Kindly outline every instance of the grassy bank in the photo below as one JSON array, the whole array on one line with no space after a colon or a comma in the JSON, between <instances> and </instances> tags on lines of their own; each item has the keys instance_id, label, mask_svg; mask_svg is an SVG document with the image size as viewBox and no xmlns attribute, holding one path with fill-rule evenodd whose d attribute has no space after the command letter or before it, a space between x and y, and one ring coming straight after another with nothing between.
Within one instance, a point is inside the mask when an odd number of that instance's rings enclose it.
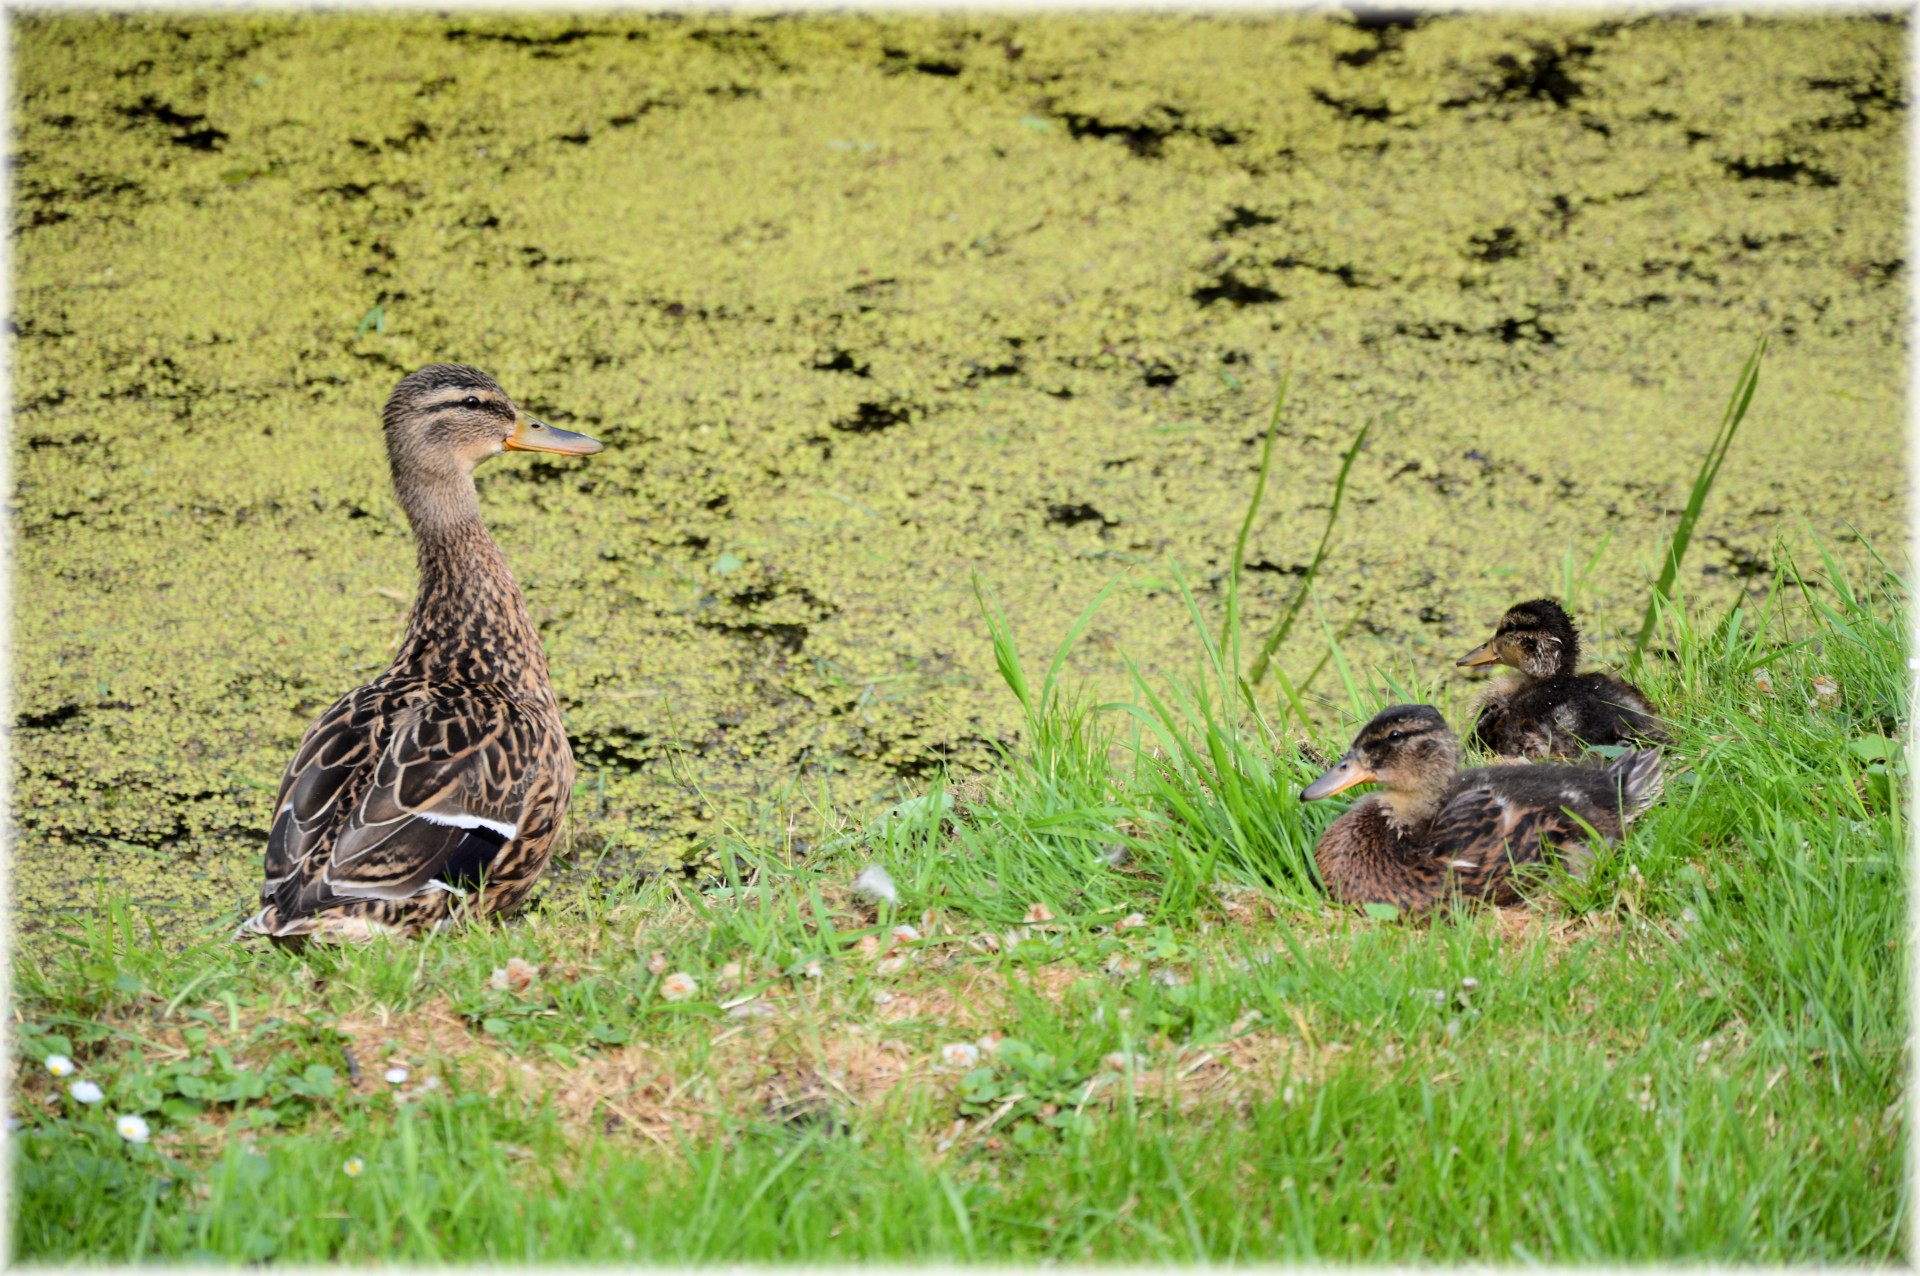
<instances>
[{"instance_id":1,"label":"grassy bank","mask_svg":"<svg viewBox=\"0 0 1920 1276\"><path fill-rule=\"evenodd\" d=\"M1533 908L1473 911L1421 925L1329 909L1308 876L1313 840L1340 803L1301 807L1296 790L1377 704L1421 691L1328 655L1347 708L1302 726L1283 695L1245 700L1196 614L1191 677L1140 673L1128 704L1093 706L994 623L997 657L1024 715L1023 748L990 774L910 800L864 828L838 827L825 799L810 855L740 839L724 879L653 878L508 925L300 959L230 946L222 924L183 944L122 903L16 955L15 1255L26 1258L802 1260L848 1258L1894 1259L1904 1254L1907 592L1893 572L1852 580L1831 560L1802 577L1785 556L1768 604L1707 618L1664 607L1643 682L1676 720L1675 776L1666 796L1587 883L1560 882ZM852 883L873 863L888 870L898 901L863 899ZM154 1132L142 1145L116 1134L113 1117L137 1112ZM105 1092L91 1107L59 1088L84 1078ZM70 1055L78 1072L56 1086L42 1060Z\"/></svg>"}]
</instances>

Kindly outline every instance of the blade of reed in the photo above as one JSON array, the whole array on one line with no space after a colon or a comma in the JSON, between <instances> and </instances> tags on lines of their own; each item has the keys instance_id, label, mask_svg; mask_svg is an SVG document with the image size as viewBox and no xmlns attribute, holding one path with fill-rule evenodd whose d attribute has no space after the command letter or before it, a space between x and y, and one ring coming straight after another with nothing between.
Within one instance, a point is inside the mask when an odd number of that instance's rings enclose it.
<instances>
[{"instance_id":1,"label":"blade of reed","mask_svg":"<svg viewBox=\"0 0 1920 1276\"><path fill-rule=\"evenodd\" d=\"M1290 385L1290 371L1283 375L1265 437L1255 486L1238 534L1230 568L1226 615L1219 647L1229 652L1229 663L1237 681L1240 669L1239 592L1247 542L1267 485L1274 443Z\"/></svg>"},{"instance_id":2,"label":"blade of reed","mask_svg":"<svg viewBox=\"0 0 1920 1276\"><path fill-rule=\"evenodd\" d=\"M1258 686L1268 670L1273 654L1287 636L1308 599L1318 572L1328 552L1352 467L1370 431L1370 425L1362 428L1345 454L1336 481L1333 499L1325 528L1314 556L1292 599L1261 644L1248 678L1249 686Z\"/></svg>"},{"instance_id":3,"label":"blade of reed","mask_svg":"<svg viewBox=\"0 0 1920 1276\"><path fill-rule=\"evenodd\" d=\"M1660 605L1671 600L1672 590L1702 509L1736 433L1747 411L1757 387L1760 366L1768 345L1767 338L1763 336L1746 362L1719 427L1693 483L1690 497L1668 546L1663 568L1650 599L1629 660L1629 668L1638 669L1655 626Z\"/></svg>"}]
</instances>

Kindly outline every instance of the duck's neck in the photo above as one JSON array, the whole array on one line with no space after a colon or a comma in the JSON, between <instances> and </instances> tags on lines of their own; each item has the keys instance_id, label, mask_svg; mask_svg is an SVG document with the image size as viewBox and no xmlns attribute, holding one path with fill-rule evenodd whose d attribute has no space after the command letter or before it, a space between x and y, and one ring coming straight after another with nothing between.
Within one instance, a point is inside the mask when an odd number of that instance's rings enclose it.
<instances>
[{"instance_id":1,"label":"duck's neck","mask_svg":"<svg viewBox=\"0 0 1920 1276\"><path fill-rule=\"evenodd\" d=\"M1403 838L1412 838L1422 833L1439 810L1444 793L1444 788L1429 790L1407 791L1381 790L1374 795L1374 801L1389 829Z\"/></svg>"},{"instance_id":2,"label":"duck's neck","mask_svg":"<svg viewBox=\"0 0 1920 1276\"><path fill-rule=\"evenodd\" d=\"M485 528L471 476L463 473L432 482L395 482L418 542L419 588L394 666L430 678L507 685L544 700L552 700L545 652L506 558Z\"/></svg>"}]
</instances>

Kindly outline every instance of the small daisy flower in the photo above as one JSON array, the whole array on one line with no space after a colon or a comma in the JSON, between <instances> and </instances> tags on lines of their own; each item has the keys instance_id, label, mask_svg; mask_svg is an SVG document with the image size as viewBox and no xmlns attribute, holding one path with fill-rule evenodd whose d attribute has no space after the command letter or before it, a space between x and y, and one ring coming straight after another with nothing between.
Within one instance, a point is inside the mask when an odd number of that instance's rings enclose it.
<instances>
[{"instance_id":1,"label":"small daisy flower","mask_svg":"<svg viewBox=\"0 0 1920 1276\"><path fill-rule=\"evenodd\" d=\"M346 1160L342 1167L343 1173L350 1178L358 1178L363 1174L365 1167L363 1158L356 1156Z\"/></svg>"},{"instance_id":2,"label":"small daisy flower","mask_svg":"<svg viewBox=\"0 0 1920 1276\"><path fill-rule=\"evenodd\" d=\"M76 1101L88 1105L97 1104L103 1100L104 1094L101 1088L93 1081L81 1079L70 1084L69 1092Z\"/></svg>"},{"instance_id":3,"label":"small daisy flower","mask_svg":"<svg viewBox=\"0 0 1920 1276\"><path fill-rule=\"evenodd\" d=\"M410 1074L408 1069L403 1066L395 1066L388 1069L384 1075L384 1079L391 1085L403 1085L409 1078Z\"/></svg>"},{"instance_id":4,"label":"small daisy flower","mask_svg":"<svg viewBox=\"0 0 1920 1276\"><path fill-rule=\"evenodd\" d=\"M116 1130L125 1141L136 1144L144 1144L148 1142L151 1132L148 1122L140 1116L131 1114L120 1116L116 1121Z\"/></svg>"},{"instance_id":5,"label":"small daisy flower","mask_svg":"<svg viewBox=\"0 0 1920 1276\"><path fill-rule=\"evenodd\" d=\"M69 1057L61 1054L52 1054L45 1060L45 1065L49 1073L56 1078L64 1078L71 1075L75 1070L75 1066Z\"/></svg>"},{"instance_id":6,"label":"small daisy flower","mask_svg":"<svg viewBox=\"0 0 1920 1276\"><path fill-rule=\"evenodd\" d=\"M1031 905L1024 916L1024 922L1031 924L1037 924L1053 921L1056 917L1045 904L1037 902Z\"/></svg>"},{"instance_id":7,"label":"small daisy flower","mask_svg":"<svg viewBox=\"0 0 1920 1276\"><path fill-rule=\"evenodd\" d=\"M950 1067L971 1068L978 1064L980 1053L978 1046L972 1043L951 1043L942 1046L940 1052L941 1061Z\"/></svg>"},{"instance_id":8,"label":"small daisy flower","mask_svg":"<svg viewBox=\"0 0 1920 1276\"><path fill-rule=\"evenodd\" d=\"M667 976L660 985L660 994L666 1001L681 1001L692 997L698 989L697 980L689 973L681 971Z\"/></svg>"},{"instance_id":9,"label":"small daisy flower","mask_svg":"<svg viewBox=\"0 0 1920 1276\"><path fill-rule=\"evenodd\" d=\"M1114 927L1115 932L1123 932L1128 930L1142 928L1147 925L1147 919L1143 913L1135 912L1117 922Z\"/></svg>"}]
</instances>

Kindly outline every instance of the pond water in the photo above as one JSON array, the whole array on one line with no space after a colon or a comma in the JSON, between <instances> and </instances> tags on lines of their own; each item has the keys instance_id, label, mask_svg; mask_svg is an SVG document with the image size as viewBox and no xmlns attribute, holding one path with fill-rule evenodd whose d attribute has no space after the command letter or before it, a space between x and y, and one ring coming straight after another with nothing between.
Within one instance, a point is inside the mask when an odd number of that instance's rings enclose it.
<instances>
[{"instance_id":1,"label":"pond water","mask_svg":"<svg viewBox=\"0 0 1920 1276\"><path fill-rule=\"evenodd\" d=\"M993 589L1035 659L1105 583L1118 579L1068 675L1117 693L1129 656L1156 676L1189 670L1196 650L1172 564L1213 619L1281 370L1293 374L1272 485L1246 553L1248 627L1264 630L1312 557L1343 448L1369 426L1318 602L1354 656L1442 679L1508 602L1550 591L1606 542L1578 598L1603 660L1638 619L1651 564L1754 340L1773 338L1759 398L1714 492L1683 586L1707 610L1766 583L1780 542L1820 535L1854 563L1904 531L1906 26L1870 17L1282 16L98 16L14 15L13 879L23 926L121 888L194 928L233 918L255 889L273 787L308 721L385 664L412 594L412 544L386 483L377 409L404 370L446 358L486 367L530 409L609 444L585 462L506 457L482 470L482 502L545 634L583 776L562 892L638 863L676 863L728 829L763 838L848 817L1015 738L1016 705L997 680L973 584ZM1297 677L1319 654L1316 622L1279 655Z\"/></svg>"}]
</instances>

